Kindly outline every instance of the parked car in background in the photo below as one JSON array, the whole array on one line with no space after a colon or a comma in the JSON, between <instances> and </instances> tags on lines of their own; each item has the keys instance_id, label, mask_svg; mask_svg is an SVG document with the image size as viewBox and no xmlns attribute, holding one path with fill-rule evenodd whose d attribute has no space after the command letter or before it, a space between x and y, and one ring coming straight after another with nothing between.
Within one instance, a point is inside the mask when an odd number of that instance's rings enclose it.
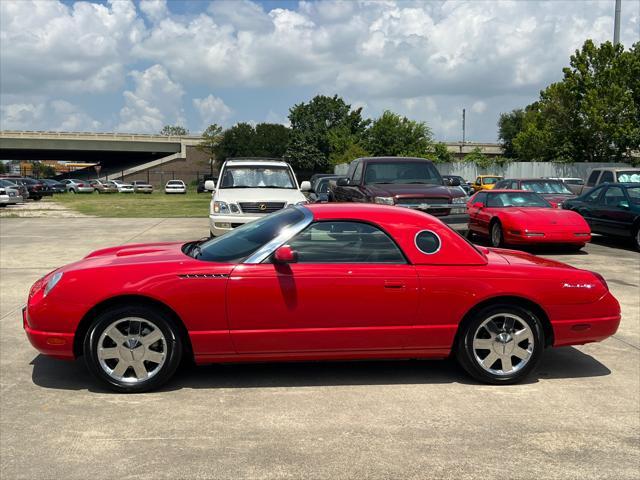
<instances>
[{"instance_id":1,"label":"parked car in background","mask_svg":"<svg viewBox=\"0 0 640 480\"><path fill-rule=\"evenodd\" d=\"M331 192L337 202L375 203L416 209L451 221L459 219L466 222L466 196L462 190L446 185L432 161L422 158L400 157L368 157L354 160L350 163L346 178L338 179Z\"/></svg>"},{"instance_id":2,"label":"parked car in background","mask_svg":"<svg viewBox=\"0 0 640 480\"><path fill-rule=\"evenodd\" d=\"M29 198L35 201L40 201L44 196L53 196L53 191L46 184L39 180L34 179L30 177L21 177L16 179L24 183L27 188L29 192Z\"/></svg>"},{"instance_id":3,"label":"parked car in background","mask_svg":"<svg viewBox=\"0 0 640 480\"><path fill-rule=\"evenodd\" d=\"M134 189L134 193L144 193L149 194L153 193L154 188L152 187L154 186L149 183L145 181L137 180L132 182L132 183Z\"/></svg>"},{"instance_id":4,"label":"parked car in background","mask_svg":"<svg viewBox=\"0 0 640 480\"><path fill-rule=\"evenodd\" d=\"M222 166L216 189L212 181L206 181L207 190L215 191L211 199L209 216L210 222L210 232L212 236L220 236L249 222L260 219L266 214L275 212L291 205L307 203L291 167L288 163L282 161L262 158L246 158L242 159L228 159ZM302 182L302 189L306 191L310 188L309 182Z\"/></svg>"},{"instance_id":5,"label":"parked car in background","mask_svg":"<svg viewBox=\"0 0 640 480\"><path fill-rule=\"evenodd\" d=\"M562 181L572 193L577 194L585 184L585 182L582 178L572 177L545 177L545 179L555 180Z\"/></svg>"},{"instance_id":6,"label":"parked car in background","mask_svg":"<svg viewBox=\"0 0 640 480\"><path fill-rule=\"evenodd\" d=\"M103 385L119 392L133 393L156 389L171 378L184 358L199 364L219 362L404 358L447 358L451 353L472 377L488 384L511 384L522 380L540 364L545 348L600 341L616 333L621 319L620 306L599 274L521 252L475 247L439 220L421 212L386 206L330 203L288 207L220 237L201 241L127 245L102 249L45 275L31 287L23 314L24 329L32 345L44 354L70 360L82 355L88 368ZM218 314L208 315L213 304Z\"/></svg>"},{"instance_id":7,"label":"parked car in background","mask_svg":"<svg viewBox=\"0 0 640 480\"><path fill-rule=\"evenodd\" d=\"M113 184L117 189L118 193L134 193L134 188L132 184L118 180L110 180L109 182Z\"/></svg>"},{"instance_id":8,"label":"parked car in background","mask_svg":"<svg viewBox=\"0 0 640 480\"><path fill-rule=\"evenodd\" d=\"M5 186L0 186L0 207L5 207L8 205L14 205L23 202L22 198L19 194L17 189Z\"/></svg>"},{"instance_id":9,"label":"parked car in background","mask_svg":"<svg viewBox=\"0 0 640 480\"><path fill-rule=\"evenodd\" d=\"M9 188L14 189L18 191L18 195L22 198L22 202L27 200L29 196L29 192L25 184L18 180L13 178L0 178L0 186Z\"/></svg>"},{"instance_id":10,"label":"parked car in background","mask_svg":"<svg viewBox=\"0 0 640 480\"><path fill-rule=\"evenodd\" d=\"M587 178L586 184L574 189L575 195L580 195L589 191L597 186L606 183L640 183L640 168L620 167L618 168L599 168L592 170Z\"/></svg>"},{"instance_id":11,"label":"parked car in background","mask_svg":"<svg viewBox=\"0 0 640 480\"><path fill-rule=\"evenodd\" d=\"M205 185L206 181L210 180L211 181L215 184L217 183L217 178L211 175L205 175L198 181L196 189L197 193L204 193L209 191L205 188Z\"/></svg>"},{"instance_id":12,"label":"parked car in background","mask_svg":"<svg viewBox=\"0 0 640 480\"><path fill-rule=\"evenodd\" d=\"M344 176L329 174L314 174L310 180L310 190L302 192L311 203L325 203L330 201L334 201L329 187L331 182L335 183L338 179L345 178Z\"/></svg>"},{"instance_id":13,"label":"parked car in background","mask_svg":"<svg viewBox=\"0 0 640 480\"><path fill-rule=\"evenodd\" d=\"M559 180L543 179L504 179L497 183L494 188L499 189L523 190L537 193L544 197L554 208L561 208L562 202L575 196L565 183Z\"/></svg>"},{"instance_id":14,"label":"parked car in background","mask_svg":"<svg viewBox=\"0 0 640 480\"><path fill-rule=\"evenodd\" d=\"M496 183L503 179L503 176L491 175L479 175L476 179L472 186L474 192L482 190L488 190L494 188Z\"/></svg>"},{"instance_id":15,"label":"parked car in background","mask_svg":"<svg viewBox=\"0 0 640 480\"><path fill-rule=\"evenodd\" d=\"M442 175L445 185L454 186L459 186L464 192L468 196L473 195L474 191L472 187L463 177L456 175Z\"/></svg>"},{"instance_id":16,"label":"parked car in background","mask_svg":"<svg viewBox=\"0 0 640 480\"><path fill-rule=\"evenodd\" d=\"M118 191L116 185L111 182L98 180L90 180L90 184L94 189L94 190L100 194L105 193L117 193Z\"/></svg>"},{"instance_id":17,"label":"parked car in background","mask_svg":"<svg viewBox=\"0 0 640 480\"><path fill-rule=\"evenodd\" d=\"M164 190L165 194L186 194L187 190L186 184L181 180L171 180L166 183Z\"/></svg>"},{"instance_id":18,"label":"parked car in background","mask_svg":"<svg viewBox=\"0 0 640 480\"><path fill-rule=\"evenodd\" d=\"M67 192L75 194L78 193L94 193L94 188L88 180L68 179L64 179L60 182L65 185Z\"/></svg>"},{"instance_id":19,"label":"parked car in background","mask_svg":"<svg viewBox=\"0 0 640 480\"><path fill-rule=\"evenodd\" d=\"M563 208L576 212L583 216L590 226L593 232L604 235L630 239L634 242L636 249L640 250L640 183L606 183L576 198L568 200L563 203Z\"/></svg>"},{"instance_id":20,"label":"parked car in background","mask_svg":"<svg viewBox=\"0 0 640 480\"><path fill-rule=\"evenodd\" d=\"M476 234L489 238L493 247L511 245L564 244L580 250L591 238L591 232L588 224L582 217L574 212L555 208L539 194L533 192L504 190L495 188L489 191L481 191L472 196L468 203L469 219L469 234Z\"/></svg>"},{"instance_id":21,"label":"parked car in background","mask_svg":"<svg viewBox=\"0 0 640 480\"><path fill-rule=\"evenodd\" d=\"M66 193L66 188L64 184L54 179L41 179L41 181L47 185L52 191L54 194L57 193Z\"/></svg>"}]
</instances>

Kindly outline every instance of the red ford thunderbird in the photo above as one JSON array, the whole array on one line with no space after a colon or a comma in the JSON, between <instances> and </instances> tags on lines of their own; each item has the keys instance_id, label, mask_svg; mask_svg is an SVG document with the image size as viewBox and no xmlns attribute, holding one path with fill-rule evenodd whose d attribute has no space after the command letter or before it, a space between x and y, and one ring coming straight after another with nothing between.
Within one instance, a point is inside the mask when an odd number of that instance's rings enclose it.
<instances>
[{"instance_id":1,"label":"red ford thunderbird","mask_svg":"<svg viewBox=\"0 0 640 480\"><path fill-rule=\"evenodd\" d=\"M539 194L532 192L508 190L493 190L480 192L471 197L468 202L469 224L469 233L488 237L494 247L502 247L506 245L539 244L562 244L580 249L591 240L591 230L584 218L575 212L555 208Z\"/></svg>"},{"instance_id":2,"label":"red ford thunderbird","mask_svg":"<svg viewBox=\"0 0 640 480\"><path fill-rule=\"evenodd\" d=\"M42 353L67 360L82 356L91 372L116 391L136 392L154 389L170 379L182 358L192 357L196 363L393 358L443 358L453 353L467 372L480 381L501 384L517 382L533 370L546 347L601 341L616 332L620 321L620 308L601 275L515 251L475 247L439 220L421 212L391 206L320 204L287 208L239 228L223 236L200 242L127 245L95 251L81 260L53 271L32 285L23 315L24 328L32 344Z\"/></svg>"}]
</instances>

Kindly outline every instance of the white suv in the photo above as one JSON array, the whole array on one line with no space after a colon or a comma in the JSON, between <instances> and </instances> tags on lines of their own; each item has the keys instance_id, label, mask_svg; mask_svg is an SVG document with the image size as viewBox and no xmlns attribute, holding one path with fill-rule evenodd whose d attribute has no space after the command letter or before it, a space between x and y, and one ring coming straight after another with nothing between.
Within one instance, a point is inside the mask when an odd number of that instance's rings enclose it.
<instances>
[{"instance_id":1,"label":"white suv","mask_svg":"<svg viewBox=\"0 0 640 480\"><path fill-rule=\"evenodd\" d=\"M307 203L290 165L283 161L254 159L236 159L227 161L223 164L216 187L211 180L205 182L205 189L213 191L210 207L210 231L212 236L220 236L234 228L257 219L291 205ZM302 182L302 190L310 189L309 182Z\"/></svg>"}]
</instances>

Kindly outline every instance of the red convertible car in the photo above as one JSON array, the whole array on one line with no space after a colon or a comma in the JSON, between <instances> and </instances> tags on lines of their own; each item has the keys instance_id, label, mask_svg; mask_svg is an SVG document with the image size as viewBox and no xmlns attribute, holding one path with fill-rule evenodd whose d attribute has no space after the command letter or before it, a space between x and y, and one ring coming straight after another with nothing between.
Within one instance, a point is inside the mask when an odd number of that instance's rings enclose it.
<instances>
[{"instance_id":1,"label":"red convertible car","mask_svg":"<svg viewBox=\"0 0 640 480\"><path fill-rule=\"evenodd\" d=\"M516 245L561 244L580 249L591 240L591 230L584 218L575 212L555 208L539 194L532 192L508 190L480 191L469 199L468 204L469 222L468 233L489 237L492 246L501 247L508 245Z\"/></svg>"},{"instance_id":2,"label":"red convertible car","mask_svg":"<svg viewBox=\"0 0 640 480\"><path fill-rule=\"evenodd\" d=\"M390 206L342 204L292 206L236 229L221 237L199 242L125 245L96 251L81 260L50 272L32 286L22 320L31 343L44 354L68 360L83 356L89 369L105 384L120 392L138 392L155 388L171 378L182 358L193 358L196 363L393 358L444 358L452 353L472 376L487 383L504 384L519 381L536 367L545 347L580 344L602 340L616 332L620 321L620 307L600 275L521 252L476 247L439 220L422 212Z\"/></svg>"}]
</instances>

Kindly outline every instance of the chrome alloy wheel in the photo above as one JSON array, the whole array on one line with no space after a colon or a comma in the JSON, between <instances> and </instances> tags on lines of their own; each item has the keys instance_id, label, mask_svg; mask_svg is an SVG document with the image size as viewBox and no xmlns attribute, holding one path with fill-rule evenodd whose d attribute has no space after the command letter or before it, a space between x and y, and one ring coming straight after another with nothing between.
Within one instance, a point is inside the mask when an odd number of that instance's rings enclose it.
<instances>
[{"instance_id":1,"label":"chrome alloy wheel","mask_svg":"<svg viewBox=\"0 0 640 480\"><path fill-rule=\"evenodd\" d=\"M500 223L496 223L492 226L491 233L491 240L492 246L497 247L499 247L501 243L501 235L502 237L501 228L499 224Z\"/></svg>"},{"instance_id":2,"label":"chrome alloy wheel","mask_svg":"<svg viewBox=\"0 0 640 480\"><path fill-rule=\"evenodd\" d=\"M141 382L150 378L160 371L166 359L167 353L167 344L164 334L154 323L146 319L134 317L127 317L115 321L106 328L99 339L97 347L97 356L101 367L107 375L116 380L133 384Z\"/></svg>"},{"instance_id":3,"label":"chrome alloy wheel","mask_svg":"<svg viewBox=\"0 0 640 480\"><path fill-rule=\"evenodd\" d=\"M509 313L502 313L491 316L482 322L476 331L473 338L473 353L476 361L481 368L490 373L499 376L510 375L524 368L532 356L535 346L534 335L528 324L519 316Z\"/></svg>"}]
</instances>

